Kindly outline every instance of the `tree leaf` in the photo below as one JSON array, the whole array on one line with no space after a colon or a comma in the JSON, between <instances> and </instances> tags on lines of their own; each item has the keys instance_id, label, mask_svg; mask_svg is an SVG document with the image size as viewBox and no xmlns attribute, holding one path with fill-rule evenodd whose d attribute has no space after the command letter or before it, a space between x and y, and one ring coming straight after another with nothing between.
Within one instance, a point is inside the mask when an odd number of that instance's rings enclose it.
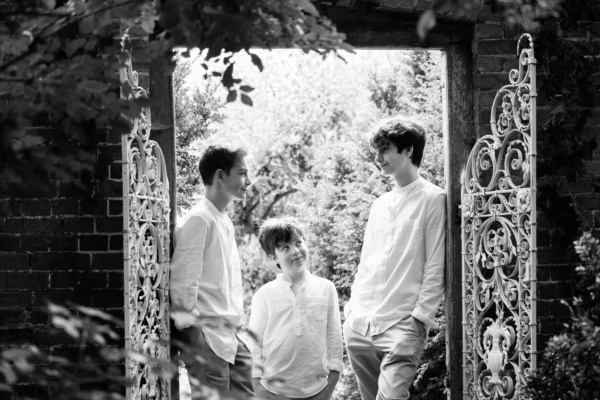
<instances>
[{"instance_id":1,"label":"tree leaf","mask_svg":"<svg viewBox=\"0 0 600 400\"><path fill-rule=\"evenodd\" d=\"M106 91L108 86L104 83L96 81L91 81L83 82L80 86L82 89L91 93L101 93Z\"/></svg>"},{"instance_id":2,"label":"tree leaf","mask_svg":"<svg viewBox=\"0 0 600 400\"><path fill-rule=\"evenodd\" d=\"M227 98L227 102L234 102L236 100L237 96L237 91L233 90L230 90L228 95Z\"/></svg>"},{"instance_id":3,"label":"tree leaf","mask_svg":"<svg viewBox=\"0 0 600 400\"><path fill-rule=\"evenodd\" d=\"M417 26L417 33L421 41L425 41L428 34L436 25L436 17L434 11L430 9L421 14Z\"/></svg>"},{"instance_id":4,"label":"tree leaf","mask_svg":"<svg viewBox=\"0 0 600 400\"><path fill-rule=\"evenodd\" d=\"M56 6L56 1L54 0L43 0L43 3L46 8L50 10L54 10Z\"/></svg>"},{"instance_id":5,"label":"tree leaf","mask_svg":"<svg viewBox=\"0 0 600 400\"><path fill-rule=\"evenodd\" d=\"M260 57L253 53L248 53L250 54L252 63L258 68L260 72L262 72L264 67L260 58Z\"/></svg>"},{"instance_id":6,"label":"tree leaf","mask_svg":"<svg viewBox=\"0 0 600 400\"><path fill-rule=\"evenodd\" d=\"M239 89L244 92L251 92L255 89L253 87L246 85L241 85Z\"/></svg>"},{"instance_id":7,"label":"tree leaf","mask_svg":"<svg viewBox=\"0 0 600 400\"><path fill-rule=\"evenodd\" d=\"M253 106L253 102L251 98L247 95L245 94L241 94L241 99L242 103L249 106Z\"/></svg>"},{"instance_id":8,"label":"tree leaf","mask_svg":"<svg viewBox=\"0 0 600 400\"><path fill-rule=\"evenodd\" d=\"M95 28L95 25L93 17L89 16L82 19L79 24L79 31L83 34L88 34L93 32Z\"/></svg>"},{"instance_id":9,"label":"tree leaf","mask_svg":"<svg viewBox=\"0 0 600 400\"><path fill-rule=\"evenodd\" d=\"M80 38L72 41L67 45L66 50L67 57L70 58L81 48L86 44L87 40L84 38Z\"/></svg>"},{"instance_id":10,"label":"tree leaf","mask_svg":"<svg viewBox=\"0 0 600 400\"><path fill-rule=\"evenodd\" d=\"M232 87L234 82L233 81L233 71L234 63L230 64L229 65L226 69L221 80L222 84L228 89Z\"/></svg>"}]
</instances>

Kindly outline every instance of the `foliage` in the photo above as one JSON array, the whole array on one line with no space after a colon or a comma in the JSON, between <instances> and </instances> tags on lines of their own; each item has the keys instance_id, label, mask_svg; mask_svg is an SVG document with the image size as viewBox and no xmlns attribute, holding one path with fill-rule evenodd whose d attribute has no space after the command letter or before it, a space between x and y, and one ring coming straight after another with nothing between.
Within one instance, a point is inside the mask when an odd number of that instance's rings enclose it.
<instances>
[{"instance_id":1,"label":"foliage","mask_svg":"<svg viewBox=\"0 0 600 400\"><path fill-rule=\"evenodd\" d=\"M149 104L147 99L121 99L114 88L120 88L127 95L127 86L121 84L118 72L131 52L136 61L147 62L161 57L173 66L175 45L204 49L204 61L218 60L225 71L206 71L220 77L220 83L229 90L228 100L233 102L239 96L243 102L250 103L246 86L234 76L234 64L229 53L246 51L255 66L262 70L263 66L259 57L249 50L253 46L268 48L276 46L299 48L324 54L346 46L343 42L344 36L338 33L328 20L321 17L309 0L256 0L252 1L180 0L157 1L147 0L42 0L3 2L0 11L0 101L3 105L0 115L0 177L4 190L22 187L30 178L47 179L49 171L57 179L68 179L92 169L94 143L98 130L109 128L114 132L127 133L130 128L130 119L139 115L142 106ZM73 149L62 153L50 138L44 138L29 127L49 127ZM136 29L141 30L141 36L151 35L147 46L132 46L126 38ZM117 42L112 38L116 30L121 33Z\"/></svg>"},{"instance_id":2,"label":"foliage","mask_svg":"<svg viewBox=\"0 0 600 400\"><path fill-rule=\"evenodd\" d=\"M191 208L191 201L196 194L201 194L203 190L198 168L199 156L192 145L195 141L206 138L214 133L213 124L222 122L224 116L219 112L224 107L224 103L217 94L217 85L209 82L202 90L197 86L190 87L188 79L193 64L191 60L179 58L173 76L173 91L178 94L175 97L176 154L177 198L177 210L179 214L184 210Z\"/></svg>"},{"instance_id":3,"label":"foliage","mask_svg":"<svg viewBox=\"0 0 600 400\"><path fill-rule=\"evenodd\" d=\"M428 132L428 144L421 171L426 178L443 187L441 53L421 51L397 52L368 51L346 56L347 64L331 58L323 60L296 52L283 50L276 52L257 52L265 62L265 72L256 75L251 68L239 69L243 79L257 88L253 93L254 107L249 108L239 104L229 104L222 109L223 119L205 141L197 144L199 148L215 142L225 142L248 147L250 155L249 162L254 182L245 202L236 203L230 213L236 227L244 277L245 302L248 306L253 293L263 284L273 279L278 271L263 255L255 235L257 227L263 219L281 214L298 216L307 227L311 272L335 282L342 306L347 301L360 256L364 231L371 205L377 197L392 189L392 183L380 174L373 160L373 154L368 143L369 131L374 123L388 116L399 114L421 120ZM439 330L431 332L433 340L428 343L413 394L424 396L443 395L443 374L445 370L444 323ZM359 399L357 386L351 369L346 368L334 395L336 399Z\"/></svg>"},{"instance_id":4,"label":"foliage","mask_svg":"<svg viewBox=\"0 0 600 400\"><path fill-rule=\"evenodd\" d=\"M547 345L537 374L528 385L526 391L535 399L565 400L572 399L600 399L600 241L593 237L591 233L587 232L575 243L575 249L583 264L577 268L578 278L576 285L577 293L570 305L573 311L572 322L565 332L552 338Z\"/></svg>"}]
</instances>

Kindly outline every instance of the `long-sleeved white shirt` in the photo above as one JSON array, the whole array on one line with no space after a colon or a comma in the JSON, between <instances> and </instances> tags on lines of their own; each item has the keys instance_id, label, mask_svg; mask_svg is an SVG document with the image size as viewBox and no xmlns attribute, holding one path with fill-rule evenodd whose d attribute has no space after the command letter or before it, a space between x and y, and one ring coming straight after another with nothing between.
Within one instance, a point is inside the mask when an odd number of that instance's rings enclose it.
<instances>
[{"instance_id":1,"label":"long-sleeved white shirt","mask_svg":"<svg viewBox=\"0 0 600 400\"><path fill-rule=\"evenodd\" d=\"M329 370L343 371L341 325L337 292L332 282L309 274L306 281L295 296L291 289L291 283L279 274L276 279L262 286L253 297L249 327L249 331L255 338L250 345L253 358L253 378L261 378L261 384L270 392L289 397L302 398L315 395L326 387Z\"/></svg>"},{"instance_id":2,"label":"long-sleeved white shirt","mask_svg":"<svg viewBox=\"0 0 600 400\"><path fill-rule=\"evenodd\" d=\"M387 193L376 200L372 205L365 233L360 262L351 291L351 297L345 308L345 313L353 330L364 336L370 326L370 334L375 335L383 333L408 313L430 327L437 328L434 317L444 291L445 231L445 192L441 189L420 177L410 184Z\"/></svg>"},{"instance_id":3,"label":"long-sleeved white shirt","mask_svg":"<svg viewBox=\"0 0 600 400\"><path fill-rule=\"evenodd\" d=\"M209 346L219 357L233 364L236 355L238 342L236 331L240 324L243 313L243 292L239 257L234 235L234 227L228 216L222 213L206 198L202 198L200 202L190 210L175 228L174 237L175 248L171 261L170 292L172 304L185 308L203 319L201 329ZM182 329L190 326L183 325L175 321L177 328Z\"/></svg>"}]
</instances>

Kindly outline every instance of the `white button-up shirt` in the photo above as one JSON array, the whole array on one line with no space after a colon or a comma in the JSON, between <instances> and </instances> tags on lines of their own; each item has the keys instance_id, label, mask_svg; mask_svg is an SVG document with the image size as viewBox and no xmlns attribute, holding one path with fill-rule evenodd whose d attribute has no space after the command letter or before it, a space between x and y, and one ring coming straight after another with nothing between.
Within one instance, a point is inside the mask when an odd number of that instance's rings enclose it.
<instances>
[{"instance_id":1,"label":"white button-up shirt","mask_svg":"<svg viewBox=\"0 0 600 400\"><path fill-rule=\"evenodd\" d=\"M291 289L291 283L279 274L276 279L262 286L253 297L248 331L255 337L251 344L253 360L253 378L261 378L261 383L268 391L284 396L301 398L315 395L326 387L329 370L342 371L343 367L342 354L342 337L338 298L336 290L332 282L309 274L306 281L295 296Z\"/></svg>"},{"instance_id":2,"label":"white button-up shirt","mask_svg":"<svg viewBox=\"0 0 600 400\"><path fill-rule=\"evenodd\" d=\"M172 304L182 307L203 318L201 329L211 349L220 357L233 364L236 355L238 342L235 331L240 324L243 313L243 292L239 257L234 235L234 227L228 216L222 213L206 198L202 198L177 225L174 234L175 249L171 261L170 292ZM188 327L179 323L175 321L177 328L182 329Z\"/></svg>"},{"instance_id":3,"label":"white button-up shirt","mask_svg":"<svg viewBox=\"0 0 600 400\"><path fill-rule=\"evenodd\" d=\"M351 297L345 308L345 313L353 330L365 336L370 324L370 335L381 334L409 313L429 327L438 328L434 318L444 290L445 232L445 192L441 189L420 177L410 184L387 193L376 200L372 205L365 233L360 262L351 291Z\"/></svg>"}]
</instances>

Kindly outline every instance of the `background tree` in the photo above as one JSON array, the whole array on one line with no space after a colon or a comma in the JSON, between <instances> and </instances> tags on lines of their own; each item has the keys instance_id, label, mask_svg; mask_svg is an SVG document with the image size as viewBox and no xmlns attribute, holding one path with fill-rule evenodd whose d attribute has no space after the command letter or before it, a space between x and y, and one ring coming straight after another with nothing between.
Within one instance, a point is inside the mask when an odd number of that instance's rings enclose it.
<instances>
[{"instance_id":1,"label":"background tree","mask_svg":"<svg viewBox=\"0 0 600 400\"><path fill-rule=\"evenodd\" d=\"M424 177L443 187L442 110L441 52L419 51L361 51L345 56L347 63L335 58L322 59L294 51L257 52L265 62L265 71L261 74L254 72L249 63L239 62L239 73L243 80L257 88L252 92L253 108L232 102L222 109L223 118L206 140L196 142L192 147L199 149L215 142L243 145L250 150L254 184L245 202L237 203L230 213L236 226L246 288L246 306L258 287L274 278L277 270L263 255L256 237L256 230L262 220L275 215L294 215L300 218L309 231L310 267L313 273L335 282L342 306L347 301L360 256L364 231L371 205L375 199L393 187L392 182L380 174L374 162L374 156L368 142L373 125L384 118L397 114L415 118L424 123L428 132L428 144L422 167ZM443 396L443 381L439 379L445 368L443 313L439 313L442 329L431 332L435 345L428 345L414 393L432 399ZM348 363L335 396L340 399L358 399L360 395ZM221 91L221 99L228 95Z\"/></svg>"}]
</instances>

